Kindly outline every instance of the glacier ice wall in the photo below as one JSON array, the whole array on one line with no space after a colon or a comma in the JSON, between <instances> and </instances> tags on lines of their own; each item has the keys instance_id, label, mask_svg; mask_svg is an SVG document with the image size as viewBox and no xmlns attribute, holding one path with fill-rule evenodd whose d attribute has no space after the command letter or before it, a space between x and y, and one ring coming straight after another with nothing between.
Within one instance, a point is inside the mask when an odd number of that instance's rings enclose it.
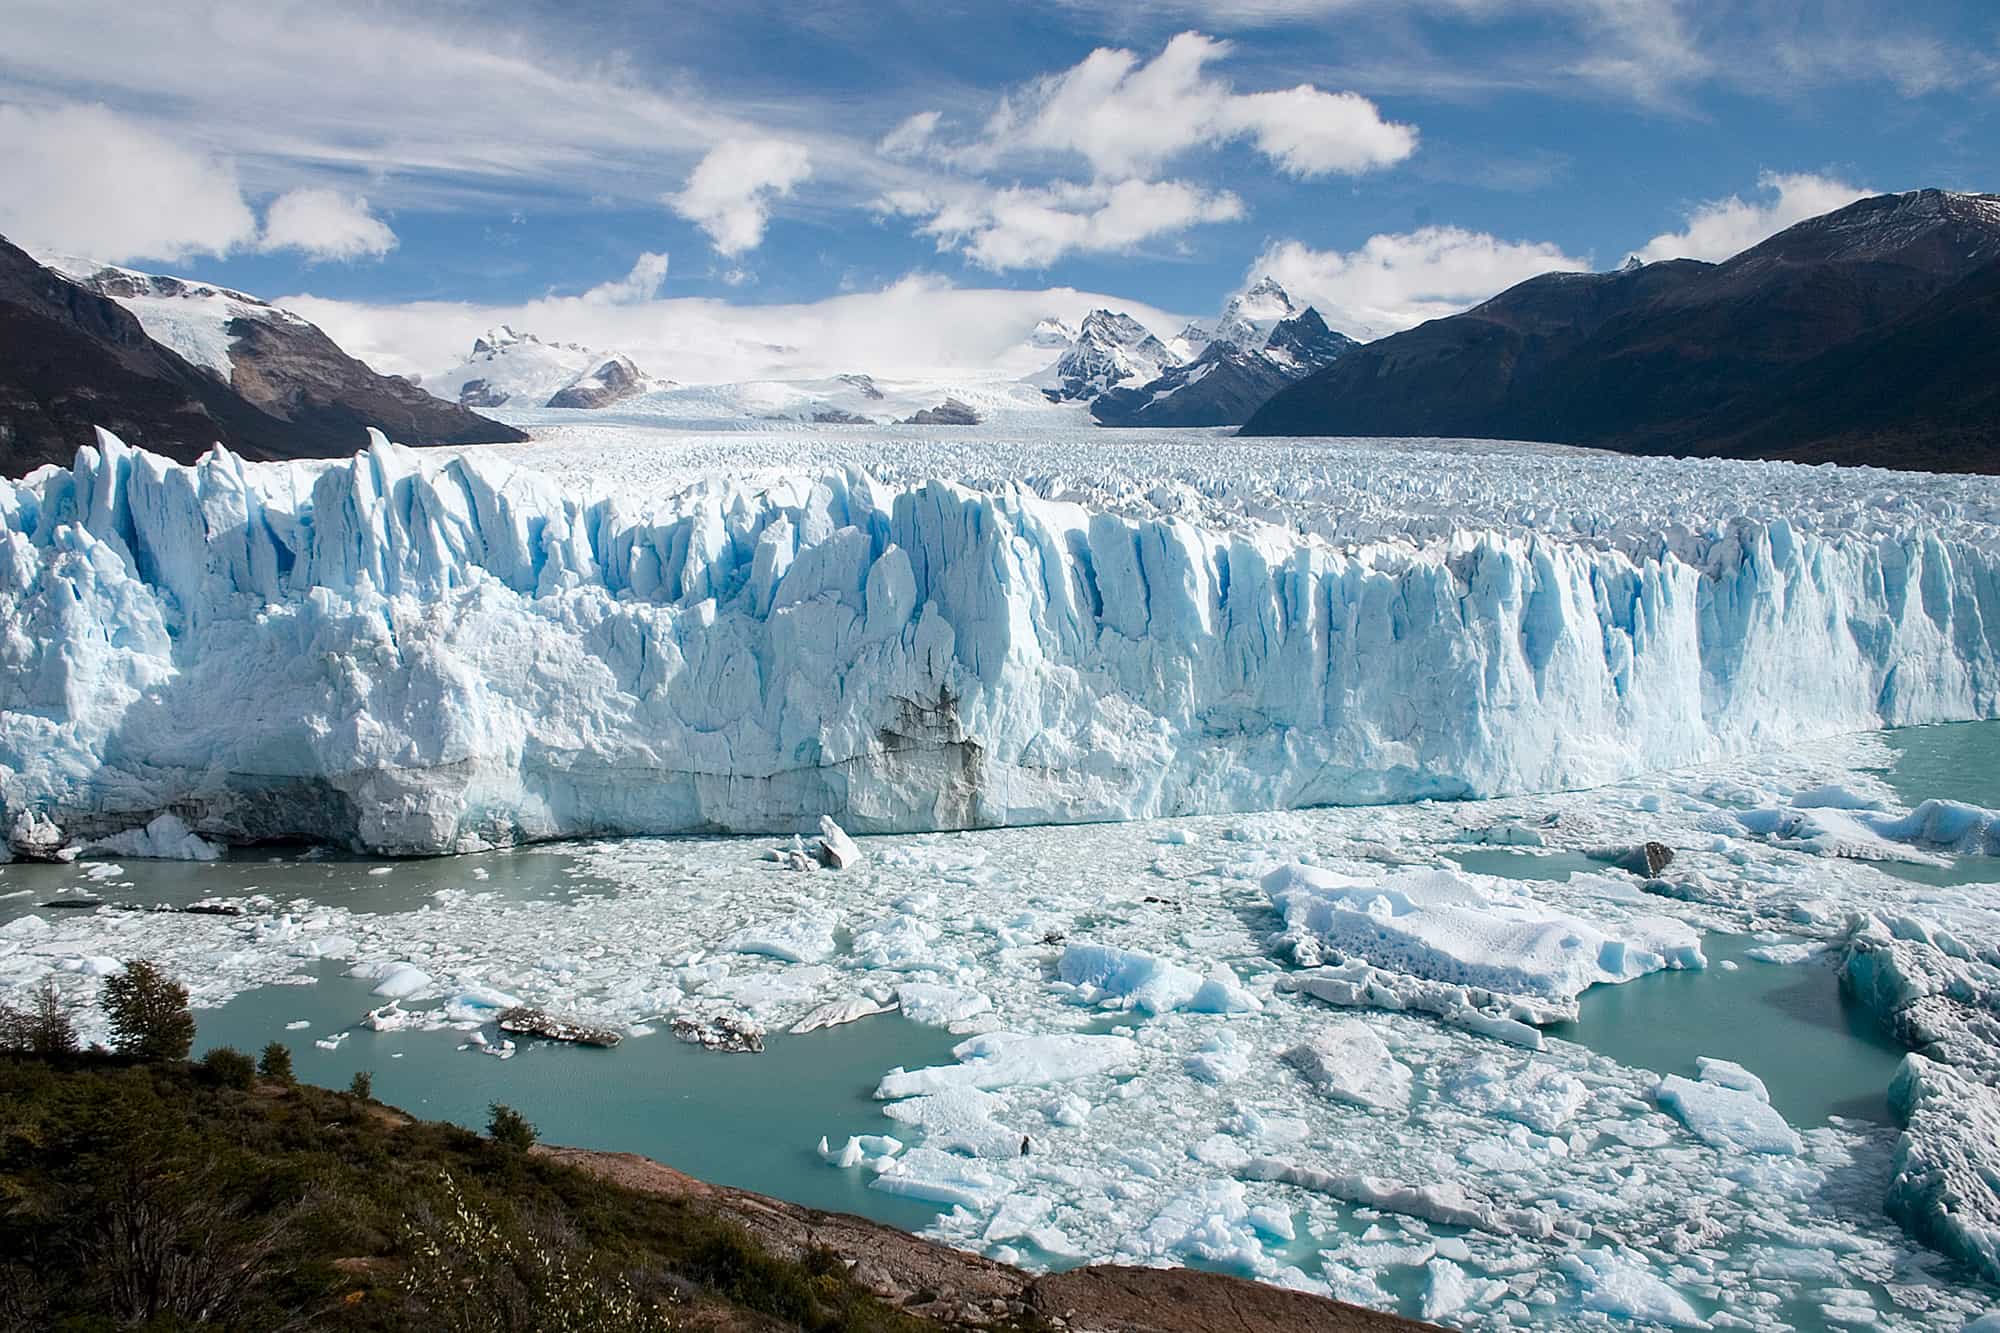
<instances>
[{"instance_id":1,"label":"glacier ice wall","mask_svg":"<svg viewBox=\"0 0 2000 1333\"><path fill-rule=\"evenodd\" d=\"M1275 525L1199 528L1180 517L1101 513L1015 485L885 484L860 471L774 483L701 480L673 494L599 493L474 452L441 463L387 443L335 464L247 464L223 451L180 467L102 435L71 467L0 485L0 800L53 817L74 837L103 836L171 810L202 833L234 839L313 838L386 853L426 853L577 834L809 828L825 812L857 831L894 831L1456 797L1579 787L1818 735L2000 712L2000 548L1918 514L1863 535L1748 518L1620 546L1497 531L1340 546Z\"/></svg>"}]
</instances>

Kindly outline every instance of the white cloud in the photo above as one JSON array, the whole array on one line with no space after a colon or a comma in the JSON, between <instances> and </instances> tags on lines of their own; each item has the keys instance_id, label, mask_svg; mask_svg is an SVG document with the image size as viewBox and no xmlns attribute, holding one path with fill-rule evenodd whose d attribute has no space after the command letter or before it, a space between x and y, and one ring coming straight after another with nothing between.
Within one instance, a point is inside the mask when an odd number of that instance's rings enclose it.
<instances>
[{"instance_id":1,"label":"white cloud","mask_svg":"<svg viewBox=\"0 0 2000 1333\"><path fill-rule=\"evenodd\" d=\"M875 291L848 294L809 304L740 306L701 297L605 303L586 294L495 306L450 302L373 305L294 295L276 302L315 321L346 350L387 373L436 373L462 361L476 337L500 322L551 339L628 353L647 371L691 384L758 378L799 378L861 370L884 378L1006 368L1024 374L1047 362L1047 351L1033 352L1019 364L1009 363L1038 319L1051 315L1077 323L1090 309L1105 306L1128 311L1151 328L1170 331L1185 323L1186 316L1105 294L1065 288L1030 291L956 287L935 277L912 276Z\"/></svg>"},{"instance_id":2,"label":"white cloud","mask_svg":"<svg viewBox=\"0 0 2000 1333\"><path fill-rule=\"evenodd\" d=\"M292 249L304 252L310 259L351 260L385 255L399 243L390 227L372 213L365 197L317 187L299 187L277 197L268 207L258 248L268 251Z\"/></svg>"},{"instance_id":3,"label":"white cloud","mask_svg":"<svg viewBox=\"0 0 2000 1333\"><path fill-rule=\"evenodd\" d=\"M605 282L589 289L580 299L587 304L604 305L620 305L656 300L665 280L669 265L669 255L650 251L641 253L628 274L623 278Z\"/></svg>"},{"instance_id":4,"label":"white cloud","mask_svg":"<svg viewBox=\"0 0 2000 1333\"><path fill-rule=\"evenodd\" d=\"M1085 159L1100 178L1149 177L1175 156L1200 146L1216 146L1244 137L1291 175L1355 174L1400 162L1416 150L1415 127L1384 120L1373 103L1354 93L1326 93L1308 84L1277 92L1238 94L1226 80L1210 76L1204 67L1228 54L1229 44L1192 31L1175 36L1157 56L1145 63L1130 49L1100 48L1067 71L1040 79L1004 101L987 123L980 141L958 151L958 159L972 166L990 165L1022 152L1074 153Z\"/></svg>"},{"instance_id":5,"label":"white cloud","mask_svg":"<svg viewBox=\"0 0 2000 1333\"><path fill-rule=\"evenodd\" d=\"M1769 197L1761 201L1747 201L1736 195L1702 204L1687 214L1687 228L1681 232L1657 235L1636 253L1645 262L1674 258L1691 258L1712 261L1723 261L1800 221L1835 210L1866 196L1872 192L1829 177L1806 173L1782 174L1766 171L1759 177L1759 190Z\"/></svg>"},{"instance_id":6,"label":"white cloud","mask_svg":"<svg viewBox=\"0 0 2000 1333\"><path fill-rule=\"evenodd\" d=\"M1569 256L1553 243L1509 241L1455 227L1434 226L1407 233L1373 235L1356 251L1318 251L1292 239L1269 247L1251 268L1251 278L1270 274L1295 298L1316 307L1331 326L1356 338L1378 337L1460 311L1526 279L1550 271L1588 270L1588 262Z\"/></svg>"},{"instance_id":7,"label":"white cloud","mask_svg":"<svg viewBox=\"0 0 2000 1333\"><path fill-rule=\"evenodd\" d=\"M222 254L253 241L258 225L231 164L161 135L100 105L72 105L41 110L0 104L0 231L32 248L70 252L101 260L181 260L196 254Z\"/></svg>"},{"instance_id":8,"label":"white cloud","mask_svg":"<svg viewBox=\"0 0 2000 1333\"><path fill-rule=\"evenodd\" d=\"M915 193L892 195L883 202L887 210L926 217L917 232L937 238L939 250L956 250L978 266L997 271L1044 267L1071 253L1126 252L1155 237L1174 235L1201 224L1235 220L1245 215L1241 200L1228 191L1212 192L1181 181L1152 182L1128 179L1112 184L1057 183L1046 187L969 188L938 196Z\"/></svg>"},{"instance_id":9,"label":"white cloud","mask_svg":"<svg viewBox=\"0 0 2000 1333\"><path fill-rule=\"evenodd\" d=\"M732 257L756 248L762 240L772 199L788 195L796 185L811 176L811 164L807 149L798 143L774 139L726 141L712 149L695 168L683 190L664 199L675 212L700 226L720 253Z\"/></svg>"},{"instance_id":10,"label":"white cloud","mask_svg":"<svg viewBox=\"0 0 2000 1333\"><path fill-rule=\"evenodd\" d=\"M940 125L942 113L934 109L910 115L882 138L877 147L883 155L894 158L918 156L928 149Z\"/></svg>"}]
</instances>

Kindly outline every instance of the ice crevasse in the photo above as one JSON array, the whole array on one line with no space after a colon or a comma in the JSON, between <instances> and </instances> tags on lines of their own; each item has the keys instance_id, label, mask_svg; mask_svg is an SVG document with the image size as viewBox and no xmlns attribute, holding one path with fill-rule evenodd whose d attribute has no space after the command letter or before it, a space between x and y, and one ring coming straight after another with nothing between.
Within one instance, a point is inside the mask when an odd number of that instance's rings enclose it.
<instances>
[{"instance_id":1,"label":"ice crevasse","mask_svg":"<svg viewBox=\"0 0 2000 1333\"><path fill-rule=\"evenodd\" d=\"M593 494L487 454L427 458L384 441L335 464L248 464L220 449L185 468L101 435L72 465L0 485L0 794L9 824L29 811L78 839L114 835L169 810L211 838L310 838L385 853L427 854L569 835L810 829L827 813L857 833L1098 820L1573 788L1835 732L2000 712L2000 548L1910 521L1886 535L1807 531L1779 520L1719 521L1695 543L1646 550L1496 530L1341 547L1273 525L1203 528L1178 517L1097 512L1017 485L887 484L857 470L775 484L705 480L668 495Z\"/></svg>"}]
</instances>

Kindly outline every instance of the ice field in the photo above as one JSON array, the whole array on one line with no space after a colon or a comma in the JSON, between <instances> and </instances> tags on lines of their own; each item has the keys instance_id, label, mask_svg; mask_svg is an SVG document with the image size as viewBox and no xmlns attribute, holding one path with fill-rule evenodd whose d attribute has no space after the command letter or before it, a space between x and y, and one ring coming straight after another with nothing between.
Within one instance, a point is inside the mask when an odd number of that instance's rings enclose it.
<instances>
[{"instance_id":1,"label":"ice field","mask_svg":"<svg viewBox=\"0 0 2000 1333\"><path fill-rule=\"evenodd\" d=\"M1991 482L1762 465L1603 459L1530 448L1238 444L1216 434L1044 432L941 443L865 430L685 437L612 425L551 445L419 455L384 443L333 465L247 465L220 453L189 469L104 441L0 494L0 797L84 839L123 834L166 810L234 840L300 836L382 853L432 853L575 835L807 829L835 812L857 833L1077 822L1568 789L1859 729L1993 716L2000 708L2000 559Z\"/></svg>"},{"instance_id":2,"label":"ice field","mask_svg":"<svg viewBox=\"0 0 2000 1333\"><path fill-rule=\"evenodd\" d=\"M625 425L550 429L538 444L415 456L388 447L328 466L172 468L115 446L1 492L0 792L91 851L75 863L0 866L0 999L53 974L81 1001L125 958L157 957L191 985L209 1040L289 1039L308 1078L374 1068L384 1097L477 1124L489 1099L521 1106L550 1139L645 1151L712 1177L879 1216L1018 1263L1198 1263L1474 1329L1642 1322L1684 1327L1957 1329L1999 1302L2000 723L1877 730L1993 716L2000 682L1999 489L1991 480L1592 456L1524 445L1236 444L1218 435L986 435L947 443L884 430L675 435ZM362 851L431 851L575 834L659 833L401 862L240 849L216 860L208 836L270 832L319 808L311 834ZM628 1034L608 1053L507 1038L493 1021L517 1001ZM859 862L793 870L788 840L831 808L857 837ZM760 1101L747 1129L696 1090L709 1069L727 1096ZM763 1054L723 1053L674 1040L761 1030ZM119 910L216 900L238 915Z\"/></svg>"}]
</instances>

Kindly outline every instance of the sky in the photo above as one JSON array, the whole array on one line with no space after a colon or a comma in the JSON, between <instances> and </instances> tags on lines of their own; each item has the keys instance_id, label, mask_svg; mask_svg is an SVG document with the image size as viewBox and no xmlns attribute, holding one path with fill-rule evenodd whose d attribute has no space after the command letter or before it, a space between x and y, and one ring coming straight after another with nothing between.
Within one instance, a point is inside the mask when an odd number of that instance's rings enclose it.
<instances>
[{"instance_id":1,"label":"sky","mask_svg":"<svg viewBox=\"0 0 2000 1333\"><path fill-rule=\"evenodd\" d=\"M1883 190L2000 188L2000 8L1985 0L1920 5L1701 0L1015 0L1007 5L907 0L369 4L0 0L0 232L20 244L237 286L303 312L380 370L442 370L493 323L633 353L650 372L687 380L981 364L1047 314L1074 320L1095 304L1128 310L1167 335L1267 272L1352 336L1374 338L1465 307L1535 273L1681 256L1719 260L1790 223Z\"/></svg>"}]
</instances>

